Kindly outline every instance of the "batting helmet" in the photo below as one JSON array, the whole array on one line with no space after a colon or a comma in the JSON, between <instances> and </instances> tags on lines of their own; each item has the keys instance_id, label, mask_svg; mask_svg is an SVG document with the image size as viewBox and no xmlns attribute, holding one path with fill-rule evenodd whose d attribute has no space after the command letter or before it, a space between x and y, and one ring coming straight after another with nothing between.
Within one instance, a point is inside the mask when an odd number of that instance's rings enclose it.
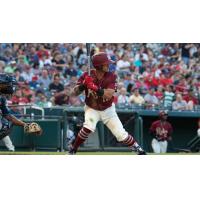
<instances>
[{"instance_id":1,"label":"batting helmet","mask_svg":"<svg viewBox=\"0 0 200 200\"><path fill-rule=\"evenodd\" d=\"M16 78L10 75L6 74L0 74L0 93L3 94L13 94L15 90L15 85L17 85L17 83Z\"/></svg>"},{"instance_id":2,"label":"batting helmet","mask_svg":"<svg viewBox=\"0 0 200 200\"><path fill-rule=\"evenodd\" d=\"M159 113L159 117L162 118L164 116L168 116L168 112L164 110L161 110Z\"/></svg>"},{"instance_id":3,"label":"batting helmet","mask_svg":"<svg viewBox=\"0 0 200 200\"><path fill-rule=\"evenodd\" d=\"M101 69L99 68L103 65L107 65L115 62L113 62L113 61L109 59L107 54L104 52L100 52L98 53L93 55L92 58L92 63L94 67L94 68L99 69Z\"/></svg>"}]
</instances>

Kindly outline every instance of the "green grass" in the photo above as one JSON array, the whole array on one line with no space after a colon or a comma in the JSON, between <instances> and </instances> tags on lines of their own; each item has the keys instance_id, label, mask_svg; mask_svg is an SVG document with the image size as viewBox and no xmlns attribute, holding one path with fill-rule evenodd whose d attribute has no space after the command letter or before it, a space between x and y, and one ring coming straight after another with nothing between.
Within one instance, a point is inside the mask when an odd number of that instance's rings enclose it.
<instances>
[{"instance_id":1,"label":"green grass","mask_svg":"<svg viewBox=\"0 0 200 200\"><path fill-rule=\"evenodd\" d=\"M67 155L67 152L46 152L42 151L30 152L14 152L0 151L0 155ZM78 152L77 155L137 155L131 152ZM150 153L147 155L200 155L200 153L173 153L157 154Z\"/></svg>"}]
</instances>

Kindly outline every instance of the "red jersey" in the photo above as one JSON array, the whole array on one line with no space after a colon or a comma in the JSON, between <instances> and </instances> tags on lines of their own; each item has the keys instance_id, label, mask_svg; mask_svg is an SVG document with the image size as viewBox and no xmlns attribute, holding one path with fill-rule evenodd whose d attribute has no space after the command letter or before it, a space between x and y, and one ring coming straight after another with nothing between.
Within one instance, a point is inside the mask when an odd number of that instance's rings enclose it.
<instances>
[{"instance_id":1,"label":"red jersey","mask_svg":"<svg viewBox=\"0 0 200 200\"><path fill-rule=\"evenodd\" d=\"M153 122L150 128L150 131L158 141L164 141L169 139L170 138L173 131L173 129L170 123L166 121L164 122L160 121L162 120L158 120L154 122Z\"/></svg>"},{"instance_id":2,"label":"red jersey","mask_svg":"<svg viewBox=\"0 0 200 200\"><path fill-rule=\"evenodd\" d=\"M110 99L109 100L102 97L97 96L96 92L86 88L85 91L85 97L86 95L85 101L86 105L96 110L102 111L112 106L112 104L114 100L114 96ZM90 75L93 79L94 84L95 84L101 89L112 89L116 90L117 88L117 76L111 72L106 72L101 80L98 80L96 75L96 71L95 70L91 70L91 75ZM83 84L83 81L86 75L88 75L88 73L86 71L79 79L77 83L77 85Z\"/></svg>"}]
</instances>

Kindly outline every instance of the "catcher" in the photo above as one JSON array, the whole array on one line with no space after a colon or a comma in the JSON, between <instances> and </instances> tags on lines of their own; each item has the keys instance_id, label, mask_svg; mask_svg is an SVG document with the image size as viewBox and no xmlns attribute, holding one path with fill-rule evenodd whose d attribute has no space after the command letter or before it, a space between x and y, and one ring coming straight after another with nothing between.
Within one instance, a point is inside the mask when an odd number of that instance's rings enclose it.
<instances>
[{"instance_id":1,"label":"catcher","mask_svg":"<svg viewBox=\"0 0 200 200\"><path fill-rule=\"evenodd\" d=\"M15 90L17 83L16 79L12 76L5 74L0 74L0 103L1 117L0 121L2 125L0 127L0 140L7 138L6 141L9 141L10 145L11 146L13 146L11 140L8 140L8 137L6 137L10 134L11 130L10 126L5 126L4 119L3 121L4 118L9 121L14 125L25 127L24 128L25 133L37 135L40 135L42 132L42 130L40 126L36 123L26 123L18 119L10 113L9 109L8 109L6 101L6 97L13 94Z\"/></svg>"}]
</instances>

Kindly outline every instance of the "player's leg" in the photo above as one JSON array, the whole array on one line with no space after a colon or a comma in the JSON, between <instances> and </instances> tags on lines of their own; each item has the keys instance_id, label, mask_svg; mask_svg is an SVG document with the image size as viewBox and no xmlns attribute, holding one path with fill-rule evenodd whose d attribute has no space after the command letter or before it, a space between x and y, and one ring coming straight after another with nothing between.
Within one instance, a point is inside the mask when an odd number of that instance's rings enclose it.
<instances>
[{"instance_id":1,"label":"player's leg","mask_svg":"<svg viewBox=\"0 0 200 200\"><path fill-rule=\"evenodd\" d=\"M14 145L13 145L11 140L9 136L5 136L2 140L9 151L15 151L15 149Z\"/></svg>"},{"instance_id":2,"label":"player's leg","mask_svg":"<svg viewBox=\"0 0 200 200\"><path fill-rule=\"evenodd\" d=\"M115 110L115 107L113 106L101 112L101 118L103 122L110 130L115 137L116 137L117 141L118 141L128 146L131 150L136 151L138 154L143 155L141 154L146 154L142 148L139 145L133 137L133 136L127 133L123 127L123 126Z\"/></svg>"},{"instance_id":3,"label":"player's leg","mask_svg":"<svg viewBox=\"0 0 200 200\"><path fill-rule=\"evenodd\" d=\"M151 146L152 145L153 152L156 153L161 153L161 149L160 144L155 138L152 140Z\"/></svg>"},{"instance_id":4,"label":"player's leg","mask_svg":"<svg viewBox=\"0 0 200 200\"><path fill-rule=\"evenodd\" d=\"M161 153L166 153L167 151L168 142L167 141L163 141L160 143L160 147Z\"/></svg>"},{"instance_id":5,"label":"player's leg","mask_svg":"<svg viewBox=\"0 0 200 200\"><path fill-rule=\"evenodd\" d=\"M89 134L95 131L97 122L98 122L100 118L99 115L98 111L95 110L86 106L85 109L85 121L82 128L79 132L72 144L70 144L68 148L69 148L69 154L75 154L78 149L82 143L84 143L87 138L88 138Z\"/></svg>"}]
</instances>

